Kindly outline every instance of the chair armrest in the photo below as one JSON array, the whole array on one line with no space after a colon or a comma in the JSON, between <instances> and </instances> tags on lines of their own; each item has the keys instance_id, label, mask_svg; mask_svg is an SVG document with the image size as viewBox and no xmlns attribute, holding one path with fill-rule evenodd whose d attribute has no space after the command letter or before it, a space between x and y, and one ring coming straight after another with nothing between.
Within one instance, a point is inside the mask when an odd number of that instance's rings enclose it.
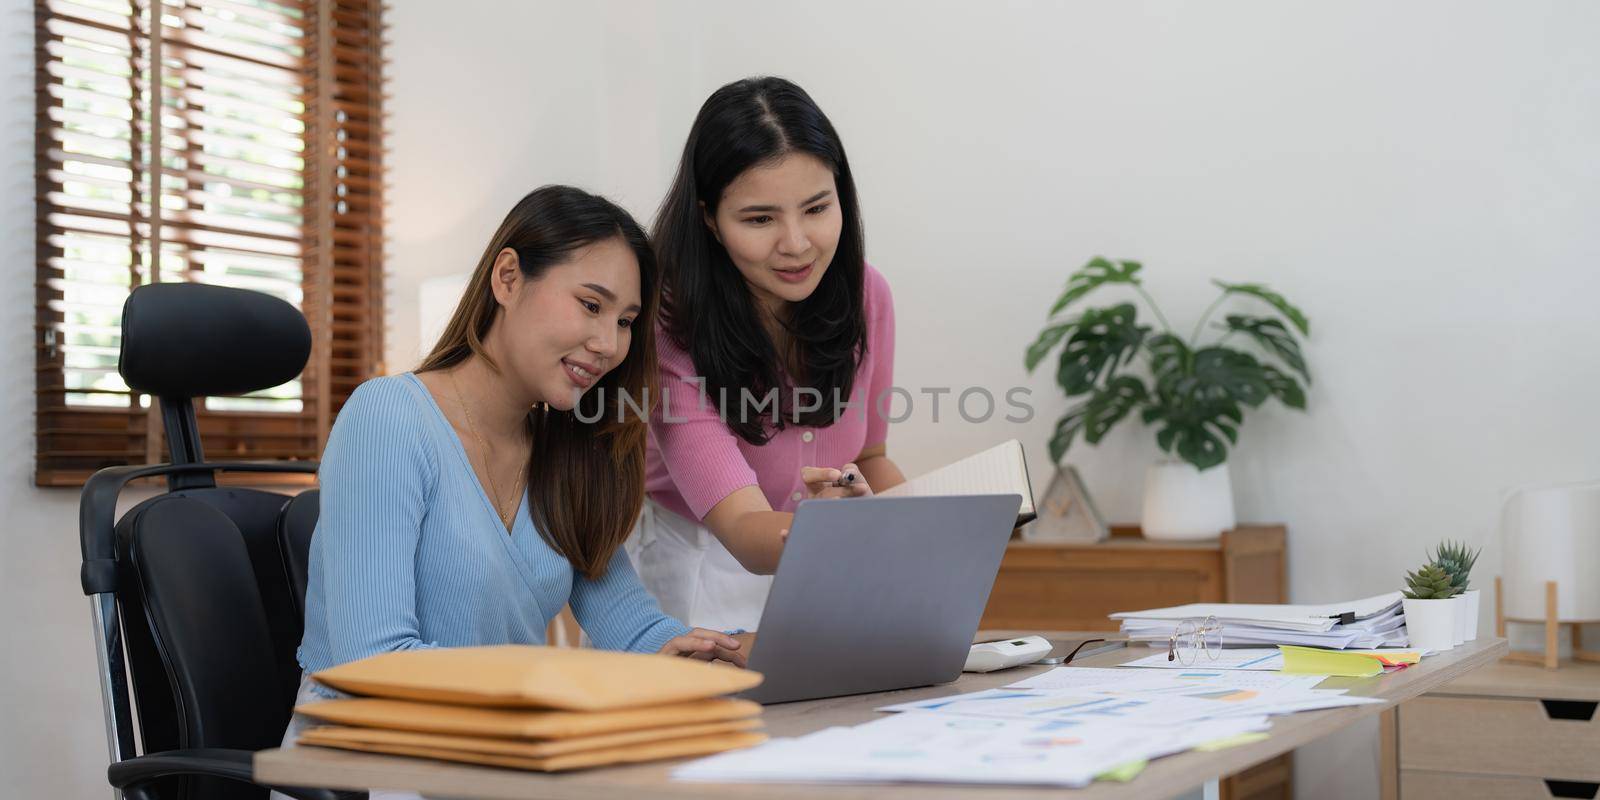
<instances>
[{"instance_id":1,"label":"chair armrest","mask_svg":"<svg viewBox=\"0 0 1600 800\"><path fill-rule=\"evenodd\" d=\"M254 753L248 750L210 748L167 751L141 756L111 764L107 772L109 782L115 789L130 790L129 795L139 795L138 788L143 783L163 777L183 775L213 777L254 784L252 760ZM342 792L319 788L268 786L272 790L298 800L365 800L367 792Z\"/></svg>"}]
</instances>

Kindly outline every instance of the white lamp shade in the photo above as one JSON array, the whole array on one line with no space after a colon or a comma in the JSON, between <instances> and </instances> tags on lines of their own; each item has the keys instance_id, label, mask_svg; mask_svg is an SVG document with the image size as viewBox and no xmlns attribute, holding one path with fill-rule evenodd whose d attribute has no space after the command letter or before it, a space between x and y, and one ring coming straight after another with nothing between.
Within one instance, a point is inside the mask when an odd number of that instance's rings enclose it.
<instances>
[{"instance_id":1,"label":"white lamp shade","mask_svg":"<svg viewBox=\"0 0 1600 800\"><path fill-rule=\"evenodd\" d=\"M1504 558L1504 612L1507 617L1521 619L1543 619L1546 614L1546 581L1558 582L1558 620L1566 622L1600 620L1600 482L1526 487L1509 494L1502 512L1501 529Z\"/></svg>"}]
</instances>

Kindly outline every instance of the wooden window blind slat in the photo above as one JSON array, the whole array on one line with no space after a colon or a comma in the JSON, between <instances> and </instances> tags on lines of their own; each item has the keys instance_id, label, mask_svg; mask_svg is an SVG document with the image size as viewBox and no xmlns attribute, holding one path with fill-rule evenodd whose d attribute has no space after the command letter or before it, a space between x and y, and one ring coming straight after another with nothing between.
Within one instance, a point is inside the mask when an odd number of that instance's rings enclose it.
<instances>
[{"instance_id":1,"label":"wooden window blind slat","mask_svg":"<svg viewBox=\"0 0 1600 800\"><path fill-rule=\"evenodd\" d=\"M37 454L35 480L39 485L78 485L96 469L163 456L153 399L128 390L116 372L122 303L131 289L152 280L201 282L252 289L281 297L305 310L313 331L313 357L299 381L243 398L207 398L197 404L204 447L216 459L316 458L333 416L357 384L382 370L382 10L378 4L321 0L139 0L130 3L35 0L36 198L38 226L36 341ZM159 37L151 37L152 19L159 19Z\"/></svg>"}]
</instances>

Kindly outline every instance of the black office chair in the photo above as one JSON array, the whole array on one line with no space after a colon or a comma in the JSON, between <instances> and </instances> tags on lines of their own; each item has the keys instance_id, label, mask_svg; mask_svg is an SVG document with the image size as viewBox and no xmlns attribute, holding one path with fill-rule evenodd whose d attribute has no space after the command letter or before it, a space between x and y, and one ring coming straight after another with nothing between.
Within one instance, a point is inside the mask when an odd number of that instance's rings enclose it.
<instances>
[{"instance_id":1,"label":"black office chair","mask_svg":"<svg viewBox=\"0 0 1600 800\"><path fill-rule=\"evenodd\" d=\"M204 461L192 397L244 394L281 384L301 374L312 341L305 319L289 304L265 294L218 286L173 283L135 288L124 307L119 371L130 388L158 397L171 453L169 464L112 467L96 472L84 487L80 507L83 591L92 598L97 652L111 758L108 781L131 800L265 800L270 788L304 800L331 800L365 795L322 790L259 785L253 782L252 751L278 746L289 719L301 674L294 655L302 634L307 555L318 506L314 490L292 499L277 493L216 485L217 472L315 473L316 462L232 463ZM164 476L168 490L115 518L117 497L131 480ZM135 749L135 723L142 747Z\"/></svg>"}]
</instances>

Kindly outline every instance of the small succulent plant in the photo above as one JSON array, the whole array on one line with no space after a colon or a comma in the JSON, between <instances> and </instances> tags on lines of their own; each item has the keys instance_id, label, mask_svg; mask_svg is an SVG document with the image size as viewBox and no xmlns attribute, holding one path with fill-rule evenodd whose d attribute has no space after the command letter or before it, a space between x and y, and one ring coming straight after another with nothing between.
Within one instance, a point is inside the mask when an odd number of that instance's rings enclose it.
<instances>
[{"instance_id":1,"label":"small succulent plant","mask_svg":"<svg viewBox=\"0 0 1600 800\"><path fill-rule=\"evenodd\" d=\"M1433 555L1433 562L1439 565L1450 575L1452 584L1460 593L1468 589L1470 573L1481 551L1469 549L1463 542L1444 541L1437 546Z\"/></svg>"},{"instance_id":2,"label":"small succulent plant","mask_svg":"<svg viewBox=\"0 0 1600 800\"><path fill-rule=\"evenodd\" d=\"M1409 599L1446 599L1456 596L1461 590L1452 583L1451 574L1439 563L1430 563L1418 570L1407 574L1407 590L1402 594Z\"/></svg>"}]
</instances>

